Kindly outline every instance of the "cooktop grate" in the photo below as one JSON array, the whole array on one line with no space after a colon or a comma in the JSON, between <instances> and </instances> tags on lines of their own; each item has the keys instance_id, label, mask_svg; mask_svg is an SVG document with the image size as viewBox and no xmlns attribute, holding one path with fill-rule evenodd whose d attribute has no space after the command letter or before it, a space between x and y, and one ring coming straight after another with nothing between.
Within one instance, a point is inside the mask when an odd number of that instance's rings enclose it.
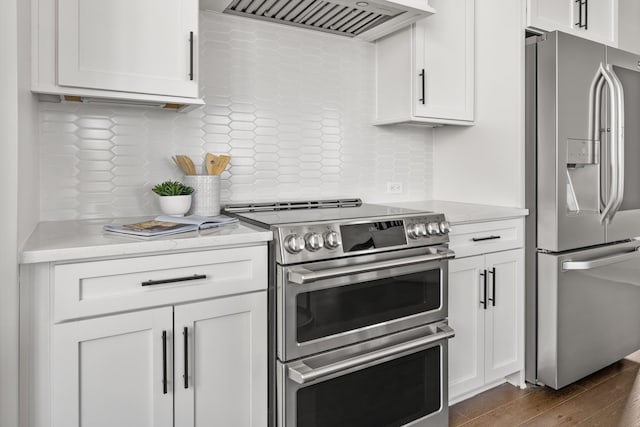
<instances>
[{"instance_id":1,"label":"cooktop grate","mask_svg":"<svg viewBox=\"0 0 640 427\"><path fill-rule=\"evenodd\" d=\"M354 37L402 13L404 11L385 6L379 6L369 1L355 1L351 2L347 0L342 3L337 3L319 0L235 0L223 11L226 13L318 30Z\"/></svg>"}]
</instances>

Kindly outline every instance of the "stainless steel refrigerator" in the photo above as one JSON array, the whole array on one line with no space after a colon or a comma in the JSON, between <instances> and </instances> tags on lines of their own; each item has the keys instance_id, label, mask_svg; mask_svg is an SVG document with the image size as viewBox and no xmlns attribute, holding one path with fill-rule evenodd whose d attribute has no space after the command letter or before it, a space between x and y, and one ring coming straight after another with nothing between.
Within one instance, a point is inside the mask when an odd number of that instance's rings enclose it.
<instances>
[{"instance_id":1,"label":"stainless steel refrigerator","mask_svg":"<svg viewBox=\"0 0 640 427\"><path fill-rule=\"evenodd\" d=\"M531 213L527 225L527 309L526 374L528 381L542 383L557 390L618 360L640 348L640 210L640 56L559 32L554 32L526 39L526 113L527 203Z\"/></svg>"}]
</instances>

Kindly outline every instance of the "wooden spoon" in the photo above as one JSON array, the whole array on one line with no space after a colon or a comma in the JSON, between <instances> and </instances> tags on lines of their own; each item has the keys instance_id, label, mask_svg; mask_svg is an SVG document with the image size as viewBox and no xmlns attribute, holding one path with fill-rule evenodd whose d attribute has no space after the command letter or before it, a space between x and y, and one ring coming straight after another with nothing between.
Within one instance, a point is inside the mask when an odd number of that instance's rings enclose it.
<instances>
[{"instance_id":1,"label":"wooden spoon","mask_svg":"<svg viewBox=\"0 0 640 427\"><path fill-rule=\"evenodd\" d=\"M205 159L205 167L207 171L208 175L215 175L215 166L218 161L218 156L216 156L210 153L207 153Z\"/></svg>"},{"instance_id":2,"label":"wooden spoon","mask_svg":"<svg viewBox=\"0 0 640 427\"><path fill-rule=\"evenodd\" d=\"M229 163L231 158L231 156L225 155L219 155L217 159L214 170L214 175L220 175L222 174Z\"/></svg>"},{"instance_id":3,"label":"wooden spoon","mask_svg":"<svg viewBox=\"0 0 640 427\"><path fill-rule=\"evenodd\" d=\"M188 156L184 155L178 155L176 156L185 175L196 175L196 173L195 166L193 162Z\"/></svg>"}]
</instances>

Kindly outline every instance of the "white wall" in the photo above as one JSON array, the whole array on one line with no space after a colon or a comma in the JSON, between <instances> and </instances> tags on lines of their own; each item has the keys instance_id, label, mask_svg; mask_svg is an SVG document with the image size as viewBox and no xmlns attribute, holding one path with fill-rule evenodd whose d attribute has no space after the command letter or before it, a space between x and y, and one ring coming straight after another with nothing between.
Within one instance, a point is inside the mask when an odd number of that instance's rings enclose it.
<instances>
[{"instance_id":1,"label":"white wall","mask_svg":"<svg viewBox=\"0 0 640 427\"><path fill-rule=\"evenodd\" d=\"M37 97L30 92L31 80L31 60L30 1L17 0L18 4L18 35L18 130L19 134L18 155L19 160L18 167L18 246L21 247L34 229L40 218L40 150L38 137L39 121Z\"/></svg>"},{"instance_id":2,"label":"white wall","mask_svg":"<svg viewBox=\"0 0 640 427\"><path fill-rule=\"evenodd\" d=\"M2 342L0 346L0 425L9 427L17 425L18 414L18 297L17 256L17 233L18 213L17 190L18 136L17 89L18 83L17 50L17 1L13 0L0 2L0 57L2 61L0 68L0 147L0 180L3 184L3 203L0 212L0 282L0 335Z\"/></svg>"},{"instance_id":3,"label":"white wall","mask_svg":"<svg viewBox=\"0 0 640 427\"><path fill-rule=\"evenodd\" d=\"M414 200L430 198L432 187L432 145L430 129L418 127L375 127L371 125L374 102L374 45L340 36L208 12L200 14L200 87L207 106L187 114L138 109L40 103L41 185L41 220L147 215L159 212L150 187L161 180L182 177L170 160L171 154L189 154L199 165L207 151L232 154L231 168L222 176L222 201L309 199L327 197L361 197L367 201ZM403 183L404 194L391 195L386 192L388 181Z\"/></svg>"},{"instance_id":4,"label":"white wall","mask_svg":"<svg viewBox=\"0 0 640 427\"><path fill-rule=\"evenodd\" d=\"M525 198L524 187L524 0L476 0L476 125L469 128L443 127L434 130L434 198L455 201L523 207Z\"/></svg>"}]
</instances>

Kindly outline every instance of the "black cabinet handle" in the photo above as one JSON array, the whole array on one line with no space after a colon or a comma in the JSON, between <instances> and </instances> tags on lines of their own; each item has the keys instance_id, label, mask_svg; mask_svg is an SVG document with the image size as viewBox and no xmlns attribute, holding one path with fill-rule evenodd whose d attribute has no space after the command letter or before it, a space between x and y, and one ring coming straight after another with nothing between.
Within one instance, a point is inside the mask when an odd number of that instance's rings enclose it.
<instances>
[{"instance_id":1,"label":"black cabinet handle","mask_svg":"<svg viewBox=\"0 0 640 427\"><path fill-rule=\"evenodd\" d=\"M485 310L487 309L487 291L488 287L487 276L487 270L481 270L483 271L479 274L482 278L483 282L483 298L485 299L480 300L480 302Z\"/></svg>"},{"instance_id":2,"label":"black cabinet handle","mask_svg":"<svg viewBox=\"0 0 640 427\"><path fill-rule=\"evenodd\" d=\"M496 269L494 266L489 272L492 276L492 298L488 299L492 302L492 306L496 306Z\"/></svg>"},{"instance_id":3,"label":"black cabinet handle","mask_svg":"<svg viewBox=\"0 0 640 427\"><path fill-rule=\"evenodd\" d=\"M501 238L501 236L491 235L492 236L483 237L475 238L477 237L472 238L472 241L476 242L483 241L499 239Z\"/></svg>"},{"instance_id":4,"label":"black cabinet handle","mask_svg":"<svg viewBox=\"0 0 640 427\"><path fill-rule=\"evenodd\" d=\"M575 2L578 6L578 22L574 24L578 26L578 28L582 28L582 4L583 6L582 0L575 0Z\"/></svg>"},{"instance_id":5,"label":"black cabinet handle","mask_svg":"<svg viewBox=\"0 0 640 427\"><path fill-rule=\"evenodd\" d=\"M163 377L162 381L163 387L163 394L167 394L168 390L167 379L167 331L163 329L162 334L162 345L163 359L162 363L163 369Z\"/></svg>"},{"instance_id":6,"label":"black cabinet handle","mask_svg":"<svg viewBox=\"0 0 640 427\"><path fill-rule=\"evenodd\" d=\"M184 388L187 389L188 387L188 333L188 328L184 327L183 331L184 343Z\"/></svg>"},{"instance_id":7,"label":"black cabinet handle","mask_svg":"<svg viewBox=\"0 0 640 427\"><path fill-rule=\"evenodd\" d=\"M207 278L207 276L202 274L198 275L197 273L192 276L180 277L176 278L156 280L149 280L141 283L141 286L150 286L162 284L173 283L178 282L198 280Z\"/></svg>"},{"instance_id":8,"label":"black cabinet handle","mask_svg":"<svg viewBox=\"0 0 640 427\"><path fill-rule=\"evenodd\" d=\"M588 0L584 0L585 16L585 20L584 27L586 31L588 28Z\"/></svg>"},{"instance_id":9,"label":"black cabinet handle","mask_svg":"<svg viewBox=\"0 0 640 427\"><path fill-rule=\"evenodd\" d=\"M190 69L189 76L191 81L195 80L194 79L194 34L192 30L190 33L189 41L190 47Z\"/></svg>"},{"instance_id":10,"label":"black cabinet handle","mask_svg":"<svg viewBox=\"0 0 640 427\"><path fill-rule=\"evenodd\" d=\"M424 106L425 102L425 69L422 69L421 73L419 75L421 78L421 97L419 100Z\"/></svg>"},{"instance_id":11,"label":"black cabinet handle","mask_svg":"<svg viewBox=\"0 0 640 427\"><path fill-rule=\"evenodd\" d=\"M578 5L578 22L574 25L576 25L580 28L588 29L588 0L574 0ZM584 23L583 20L583 15L584 17Z\"/></svg>"}]
</instances>

